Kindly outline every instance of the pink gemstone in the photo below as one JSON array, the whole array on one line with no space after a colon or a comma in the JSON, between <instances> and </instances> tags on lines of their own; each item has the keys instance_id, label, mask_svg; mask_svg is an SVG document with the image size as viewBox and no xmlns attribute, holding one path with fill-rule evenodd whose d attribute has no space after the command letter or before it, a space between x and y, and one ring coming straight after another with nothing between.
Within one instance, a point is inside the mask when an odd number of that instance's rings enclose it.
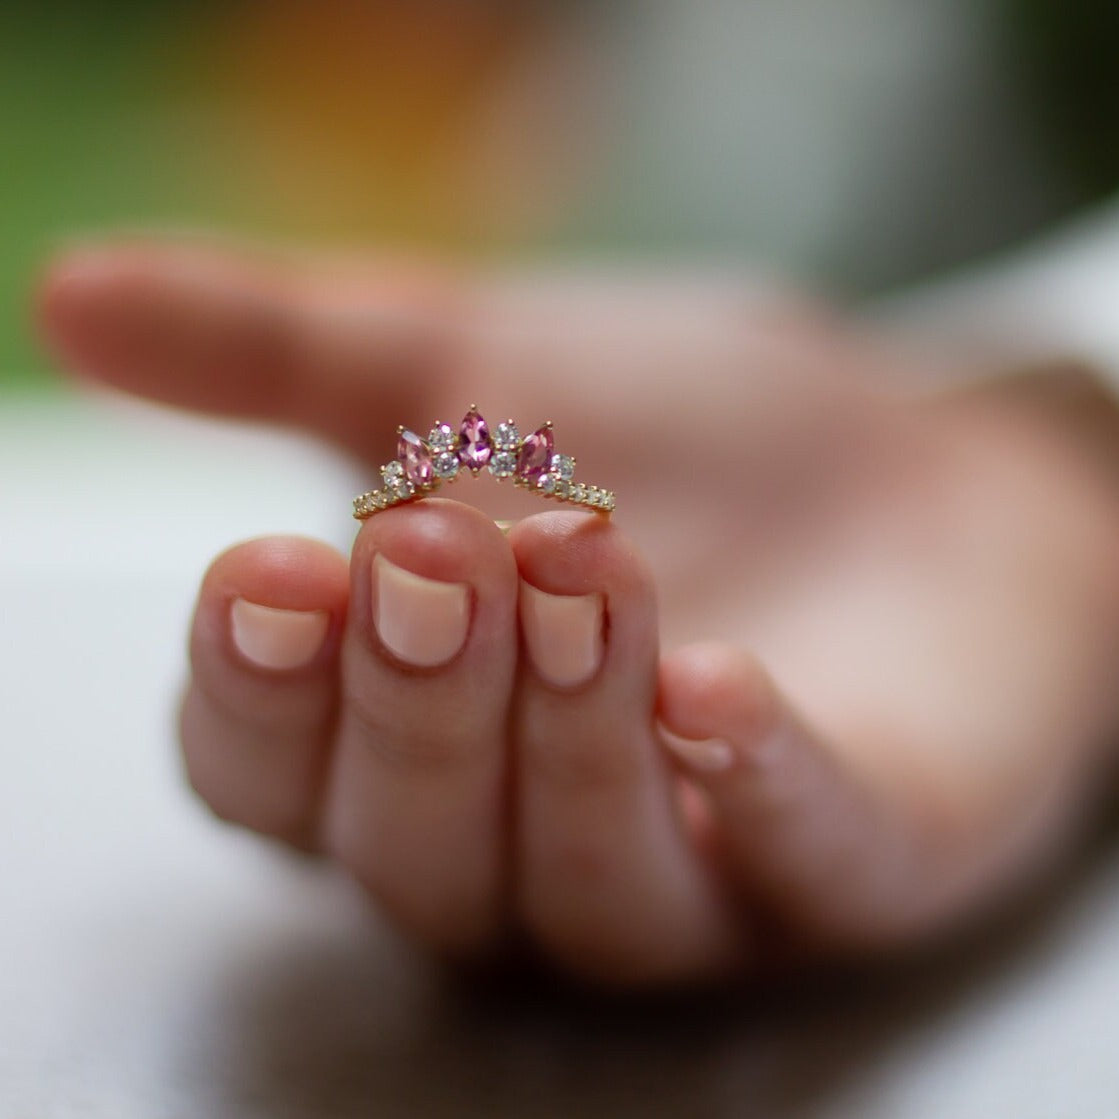
<instances>
[{"instance_id":1,"label":"pink gemstone","mask_svg":"<svg viewBox=\"0 0 1119 1119\"><path fill-rule=\"evenodd\" d=\"M554 449L554 438L550 427L545 426L537 430L524 440L517 459L516 472L517 476L528 481L535 481L548 471Z\"/></svg>"},{"instance_id":2,"label":"pink gemstone","mask_svg":"<svg viewBox=\"0 0 1119 1119\"><path fill-rule=\"evenodd\" d=\"M404 468L405 477L415 486L420 487L430 485L434 479L434 469L431 454L418 435L406 429L399 434L397 456Z\"/></svg>"},{"instance_id":3,"label":"pink gemstone","mask_svg":"<svg viewBox=\"0 0 1119 1119\"><path fill-rule=\"evenodd\" d=\"M475 473L481 469L490 459L492 452L492 445L488 425L480 413L472 408L464 418L460 427L457 450L460 461Z\"/></svg>"}]
</instances>

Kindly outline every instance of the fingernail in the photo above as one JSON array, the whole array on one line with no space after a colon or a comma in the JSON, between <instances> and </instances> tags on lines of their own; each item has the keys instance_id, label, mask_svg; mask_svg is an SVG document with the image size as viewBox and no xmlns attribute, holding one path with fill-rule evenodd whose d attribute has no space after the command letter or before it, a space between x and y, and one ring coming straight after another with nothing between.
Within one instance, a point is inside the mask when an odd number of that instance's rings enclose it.
<instances>
[{"instance_id":1,"label":"fingernail","mask_svg":"<svg viewBox=\"0 0 1119 1119\"><path fill-rule=\"evenodd\" d=\"M259 667L275 670L290 670L310 662L321 648L327 633L330 617L328 611L301 611L273 608L238 598L233 602L231 610L231 627L233 642L242 656Z\"/></svg>"},{"instance_id":2,"label":"fingernail","mask_svg":"<svg viewBox=\"0 0 1119 1119\"><path fill-rule=\"evenodd\" d=\"M734 757L733 747L725 741L717 738L701 740L685 739L673 734L661 727L661 738L666 746L686 767L700 772L713 773L728 769L732 764Z\"/></svg>"},{"instance_id":3,"label":"fingernail","mask_svg":"<svg viewBox=\"0 0 1119 1119\"><path fill-rule=\"evenodd\" d=\"M382 644L401 661L419 667L434 667L450 661L465 644L469 622L469 588L466 584L438 581L422 577L393 564L379 553L374 560L374 624Z\"/></svg>"},{"instance_id":4,"label":"fingernail","mask_svg":"<svg viewBox=\"0 0 1119 1119\"><path fill-rule=\"evenodd\" d=\"M521 581L520 610L523 633L530 658L538 674L547 681L558 686L572 686L586 682L597 672L602 657L603 645L602 630L603 598L601 594L579 595L555 595L544 592Z\"/></svg>"}]
</instances>

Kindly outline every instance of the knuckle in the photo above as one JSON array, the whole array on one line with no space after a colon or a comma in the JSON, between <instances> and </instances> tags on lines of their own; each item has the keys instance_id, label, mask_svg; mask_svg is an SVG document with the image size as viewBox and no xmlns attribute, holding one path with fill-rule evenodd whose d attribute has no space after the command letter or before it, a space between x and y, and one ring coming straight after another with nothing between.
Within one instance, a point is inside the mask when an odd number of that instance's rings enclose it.
<instances>
[{"instance_id":1,"label":"knuckle","mask_svg":"<svg viewBox=\"0 0 1119 1119\"><path fill-rule=\"evenodd\" d=\"M493 755L495 737L487 731L478 731L471 725L450 720L444 723L429 717L422 705L416 708L423 718L402 720L400 703L394 700L391 704L379 705L365 696L350 691L344 698L342 722L338 738L351 738L375 756L377 760L395 768L429 771L470 764L482 757Z\"/></svg>"},{"instance_id":2,"label":"knuckle","mask_svg":"<svg viewBox=\"0 0 1119 1119\"><path fill-rule=\"evenodd\" d=\"M638 784L645 775L645 764L629 749L616 749L597 739L584 739L560 744L550 743L522 743L527 760L540 779L554 789L575 794L597 790L625 789Z\"/></svg>"}]
</instances>

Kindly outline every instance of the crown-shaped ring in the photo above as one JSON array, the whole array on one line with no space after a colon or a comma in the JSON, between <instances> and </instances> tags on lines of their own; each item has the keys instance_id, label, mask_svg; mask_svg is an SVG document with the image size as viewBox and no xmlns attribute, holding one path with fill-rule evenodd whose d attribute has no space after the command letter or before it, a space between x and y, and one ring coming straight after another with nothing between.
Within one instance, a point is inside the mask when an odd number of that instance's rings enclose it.
<instances>
[{"instance_id":1,"label":"crown-shaped ring","mask_svg":"<svg viewBox=\"0 0 1119 1119\"><path fill-rule=\"evenodd\" d=\"M448 423L436 422L425 439L405 427L398 428L397 458L381 467L382 486L354 498L354 516L361 521L391 507L423 498L466 473L477 477L484 469L497 480L512 479L513 483L546 498L579 506L608 516L616 508L614 492L575 480L575 458L556 451L551 422L547 422L523 439L512 419L497 424L493 431L473 404L456 431Z\"/></svg>"}]
</instances>

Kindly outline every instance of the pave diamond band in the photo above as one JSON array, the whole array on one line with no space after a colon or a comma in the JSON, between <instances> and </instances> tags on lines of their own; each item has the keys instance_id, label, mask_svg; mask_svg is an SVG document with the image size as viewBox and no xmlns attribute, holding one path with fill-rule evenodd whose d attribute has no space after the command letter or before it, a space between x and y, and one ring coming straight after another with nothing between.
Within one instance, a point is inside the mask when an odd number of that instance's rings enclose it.
<instances>
[{"instance_id":1,"label":"pave diamond band","mask_svg":"<svg viewBox=\"0 0 1119 1119\"><path fill-rule=\"evenodd\" d=\"M512 419L499 423L491 434L489 426L473 404L456 431L446 423L436 422L425 439L405 427L398 428L397 458L381 467L382 486L354 498L354 517L362 521L385 509L422 498L467 472L477 476L483 469L499 480L512 479L514 484L546 497L608 515L615 509L615 493L575 479L575 458L555 451L554 438L550 421L523 438Z\"/></svg>"}]
</instances>

